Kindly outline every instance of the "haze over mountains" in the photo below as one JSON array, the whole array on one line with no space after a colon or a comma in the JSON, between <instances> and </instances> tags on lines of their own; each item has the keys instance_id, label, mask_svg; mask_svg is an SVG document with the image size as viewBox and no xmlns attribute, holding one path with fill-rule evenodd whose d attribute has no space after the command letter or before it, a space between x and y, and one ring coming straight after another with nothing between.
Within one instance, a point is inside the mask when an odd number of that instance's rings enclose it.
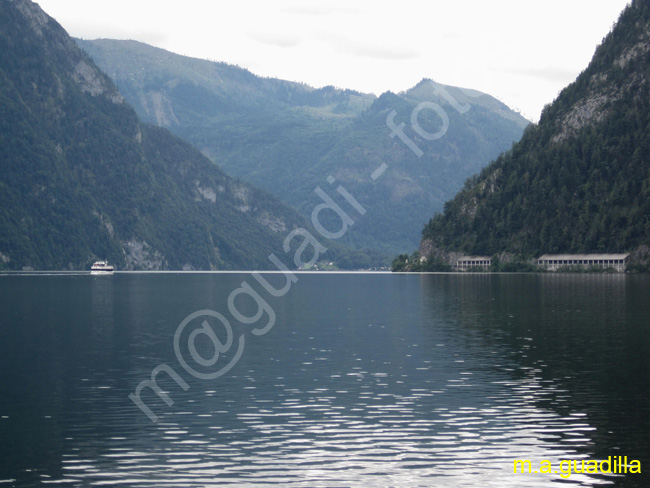
<instances>
[{"instance_id":1,"label":"haze over mountains","mask_svg":"<svg viewBox=\"0 0 650 488\"><path fill-rule=\"evenodd\" d=\"M376 96L330 87L315 89L303 84L259 77L235 66L183 57L133 41L75 41L30 0L0 1L0 191L0 269L84 269L96 258L108 258L121 269L235 269L272 268L268 255L282 250L285 236L297 227L312 229L313 210L324 201L314 190L321 187L361 209L348 232L342 232L327 258L349 269L379 264L382 256L403 252L419 245L429 269L455 253L497 255L508 260L523 261L543 253L633 251L643 261L650 253L650 0L634 0L598 49L589 67L546 108L538 124L525 128L529 122L489 95L423 80L407 92ZM340 228L341 216L331 210L320 214L326 229ZM93 59L113 78L114 82L95 65Z\"/></svg>"},{"instance_id":2,"label":"haze over mountains","mask_svg":"<svg viewBox=\"0 0 650 488\"><path fill-rule=\"evenodd\" d=\"M530 127L518 143L468 182L460 193L445 205L445 213L436 215L424 229L419 253L434 267L453 253L492 255L505 253L517 259L526 259L548 253L632 252L634 260L642 267L650 263L650 94L650 0L634 0L622 14L615 27L598 48L590 64L571 85L565 88L554 102L545 108L538 125Z\"/></svg>"},{"instance_id":3,"label":"haze over mountains","mask_svg":"<svg viewBox=\"0 0 650 488\"><path fill-rule=\"evenodd\" d=\"M29 0L1 0L0 5L0 237L0 269L87 269L95 258L107 258L120 269L243 269L274 267L268 259L269 253L281 251L283 240L292 229L308 225L304 219L269 194L227 176L192 146L164 129L142 123L108 77L81 51L60 25Z\"/></svg>"},{"instance_id":4,"label":"haze over mountains","mask_svg":"<svg viewBox=\"0 0 650 488\"><path fill-rule=\"evenodd\" d=\"M167 128L191 142L227 172L268 190L307 216L320 201L313 188L326 185L330 175L361 203L367 212L341 240L353 248L368 248L392 254L415 247L419 241L421 226L460 188L467 177L478 171L520 137L528 121L489 95L441 85L425 80L403 94L384 93L381 97L330 87L315 89L303 84L258 77L243 69L229 65L184 57L134 41L77 41L113 79L125 97L143 119ZM429 140L417 134L412 125L412 112L422 103L439 105L448 117L448 127L441 138ZM417 120L425 134L439 134L444 122L434 110L421 110ZM405 123L405 133L422 153L417 154L389 130L386 118L393 112L394 124ZM384 176L374 181L370 176L383 162L388 168Z\"/></svg>"}]
</instances>

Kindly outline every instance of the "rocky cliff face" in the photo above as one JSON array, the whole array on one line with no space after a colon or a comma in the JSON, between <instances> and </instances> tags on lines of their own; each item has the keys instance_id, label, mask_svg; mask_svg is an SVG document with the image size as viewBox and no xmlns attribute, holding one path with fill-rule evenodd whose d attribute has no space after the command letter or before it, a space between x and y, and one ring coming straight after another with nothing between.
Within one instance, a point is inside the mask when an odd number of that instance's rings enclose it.
<instances>
[{"instance_id":1,"label":"rocky cliff face","mask_svg":"<svg viewBox=\"0 0 650 488\"><path fill-rule=\"evenodd\" d=\"M612 58L586 71L577 83L583 83L585 87L580 99L575 101L564 114L555 116L559 118L557 134L553 136L552 140L555 144L578 134L582 129L591 124L596 124L604 120L618 101L632 92L641 90L648 85L648 81L644 75L635 68L636 63L644 63L650 50L650 34L648 25L637 24L637 31L630 45L620 47ZM628 78L621 83L620 77L612 74L616 72L620 73L624 72L628 73Z\"/></svg>"},{"instance_id":2,"label":"rocky cliff face","mask_svg":"<svg viewBox=\"0 0 650 488\"><path fill-rule=\"evenodd\" d=\"M74 42L65 32L56 21L47 15L36 3L22 0L6 0L11 6L20 13L29 32L40 44L41 49L51 57L59 62L59 66L66 75L73 79L81 90L94 96L103 96L115 103L123 103L124 100L111 80L91 61L81 52L77 49Z\"/></svg>"}]
</instances>

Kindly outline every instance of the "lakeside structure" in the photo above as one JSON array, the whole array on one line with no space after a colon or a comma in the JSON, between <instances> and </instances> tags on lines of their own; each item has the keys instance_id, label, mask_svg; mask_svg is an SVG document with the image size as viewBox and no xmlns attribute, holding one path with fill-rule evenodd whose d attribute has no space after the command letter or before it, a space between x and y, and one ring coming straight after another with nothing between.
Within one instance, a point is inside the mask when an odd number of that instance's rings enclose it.
<instances>
[{"instance_id":1,"label":"lakeside structure","mask_svg":"<svg viewBox=\"0 0 650 488\"><path fill-rule=\"evenodd\" d=\"M541 267L551 271L555 271L562 267L599 267L605 269L614 269L619 272L624 272L626 268L629 256L629 252L624 254L561 254L556 255L546 254L537 259L537 264Z\"/></svg>"},{"instance_id":2,"label":"lakeside structure","mask_svg":"<svg viewBox=\"0 0 650 488\"><path fill-rule=\"evenodd\" d=\"M478 268L489 269L492 264L492 258L485 256L464 256L457 260L456 268L460 271L465 271L469 270L473 268Z\"/></svg>"},{"instance_id":3,"label":"lakeside structure","mask_svg":"<svg viewBox=\"0 0 650 488\"><path fill-rule=\"evenodd\" d=\"M623 254L545 254L534 261L536 265L548 271L556 271L561 268L579 267L586 268L592 268L613 269L619 272L624 272L628 263L629 253ZM492 264L492 258L487 256L462 256L457 260L455 268L459 271L468 271L474 269L483 269L488 270Z\"/></svg>"}]
</instances>

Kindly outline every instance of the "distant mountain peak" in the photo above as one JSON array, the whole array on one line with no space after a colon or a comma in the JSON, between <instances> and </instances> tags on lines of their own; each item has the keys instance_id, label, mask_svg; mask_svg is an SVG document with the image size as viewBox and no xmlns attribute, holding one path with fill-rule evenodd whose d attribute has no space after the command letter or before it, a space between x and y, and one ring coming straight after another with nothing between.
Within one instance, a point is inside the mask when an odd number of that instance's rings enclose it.
<instances>
[{"instance_id":1,"label":"distant mountain peak","mask_svg":"<svg viewBox=\"0 0 650 488\"><path fill-rule=\"evenodd\" d=\"M333 177L351 194L365 197L368 213L346 237L350 246L391 252L417 245L420 229L432 210L441 207L443 201L460 187L465 178L518 139L529 122L492 97L475 91L437 84L424 80L406 93L385 92L379 96L326 86L319 89L278 79L258 77L227 66L166 53L143 45L104 40L78 42L115 81L127 99L146 120L165 126L192 142L228 173L261 186L295 207L307 218L316 204L314 189ZM431 103L439 104L450 118L444 139L426 136L439 131L440 118ZM382 163L390 166L391 176L374 181L370 176ZM404 130L404 140L397 138L388 121ZM405 135L414 143L407 146Z\"/></svg>"}]
</instances>

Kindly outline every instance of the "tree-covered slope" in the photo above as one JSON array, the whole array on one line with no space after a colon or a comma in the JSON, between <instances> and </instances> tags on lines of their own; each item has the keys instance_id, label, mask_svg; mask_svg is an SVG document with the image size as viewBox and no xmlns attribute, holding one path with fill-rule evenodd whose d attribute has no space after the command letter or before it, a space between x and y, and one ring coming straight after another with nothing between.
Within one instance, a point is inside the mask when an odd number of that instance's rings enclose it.
<instances>
[{"instance_id":1,"label":"tree-covered slope","mask_svg":"<svg viewBox=\"0 0 650 488\"><path fill-rule=\"evenodd\" d=\"M423 230L421 253L430 255L442 250L492 255L503 251L530 258L544 253L589 252L625 252L650 243L650 0L635 0L622 14L617 24L598 48L588 68L544 110L538 125L529 127L520 141L477 175L467 181L463 190L445 205L444 213L436 215Z\"/></svg>"},{"instance_id":2,"label":"tree-covered slope","mask_svg":"<svg viewBox=\"0 0 650 488\"><path fill-rule=\"evenodd\" d=\"M126 103L111 81L52 18L29 0L0 0L0 269L87 269L95 258L107 258L121 269L244 269L273 267L266 256L282 247L282 241L292 228L303 224L302 218L275 198L244 183L229 178L197 150L165 129L140 123L134 110Z\"/></svg>"},{"instance_id":3,"label":"tree-covered slope","mask_svg":"<svg viewBox=\"0 0 650 488\"><path fill-rule=\"evenodd\" d=\"M419 240L421 226L460 188L467 177L479 170L519 138L528 121L489 95L441 85L425 80L409 91L398 94L386 93L379 97L331 87L316 89L303 84L258 77L238 67L184 57L134 41L77 41L113 79L126 98L146 120L168 128L191 142L227 172L268 190L307 216L319 201L313 189L332 175L366 208L367 213L343 239L354 248L370 248L392 253L414 247ZM412 112L423 102L430 104L417 117L422 129L432 135L438 133L443 123L439 114L429 108L437 103L449 118L449 125L443 137L431 141L418 135L412 125ZM392 136L386 118L394 111L394 124L406 123L405 133L423 153L416 154L396 136ZM369 177L382 162L390 168L383 177L374 181Z\"/></svg>"}]
</instances>

